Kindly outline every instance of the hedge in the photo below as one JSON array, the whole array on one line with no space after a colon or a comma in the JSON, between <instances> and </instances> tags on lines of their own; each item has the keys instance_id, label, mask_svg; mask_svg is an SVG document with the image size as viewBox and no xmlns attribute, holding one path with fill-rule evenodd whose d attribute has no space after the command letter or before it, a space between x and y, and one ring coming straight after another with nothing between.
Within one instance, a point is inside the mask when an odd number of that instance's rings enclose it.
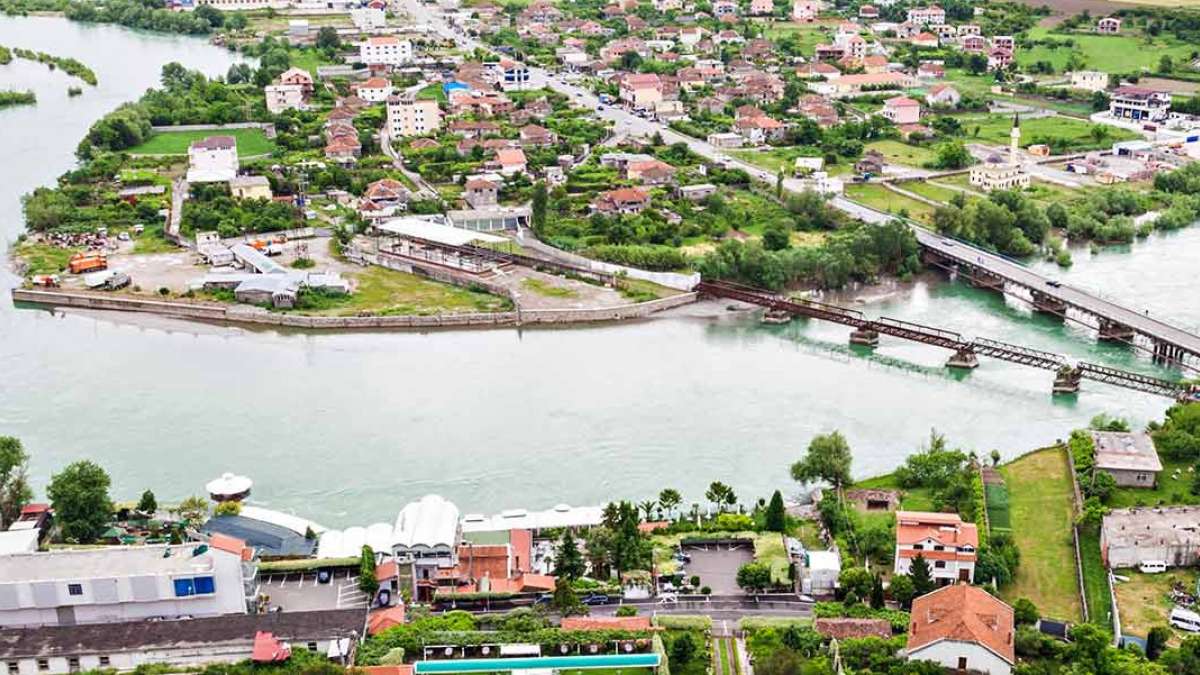
<instances>
[{"instance_id":1,"label":"hedge","mask_svg":"<svg viewBox=\"0 0 1200 675\"><path fill-rule=\"evenodd\" d=\"M657 626L667 629L680 630L700 630L707 631L711 629L712 625L712 618L708 616L698 615L656 615L653 619L653 623Z\"/></svg>"},{"instance_id":2,"label":"hedge","mask_svg":"<svg viewBox=\"0 0 1200 675\"><path fill-rule=\"evenodd\" d=\"M817 602L813 608L813 616L817 618L872 618L889 620L893 633L902 633L907 631L910 617L908 612L886 609L873 609L863 604L857 604L849 606L836 602Z\"/></svg>"}]
</instances>

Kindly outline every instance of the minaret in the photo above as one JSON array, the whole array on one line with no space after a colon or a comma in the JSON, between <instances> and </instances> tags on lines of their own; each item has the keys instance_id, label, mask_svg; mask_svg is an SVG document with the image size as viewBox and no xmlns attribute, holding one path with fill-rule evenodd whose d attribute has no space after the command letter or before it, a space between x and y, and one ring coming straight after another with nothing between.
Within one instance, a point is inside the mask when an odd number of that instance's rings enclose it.
<instances>
[{"instance_id":1,"label":"minaret","mask_svg":"<svg viewBox=\"0 0 1200 675\"><path fill-rule=\"evenodd\" d=\"M1019 144L1021 133L1020 129L1019 114L1015 113L1014 115L1012 128L1010 132L1010 164L1013 166L1019 166L1018 158Z\"/></svg>"}]
</instances>

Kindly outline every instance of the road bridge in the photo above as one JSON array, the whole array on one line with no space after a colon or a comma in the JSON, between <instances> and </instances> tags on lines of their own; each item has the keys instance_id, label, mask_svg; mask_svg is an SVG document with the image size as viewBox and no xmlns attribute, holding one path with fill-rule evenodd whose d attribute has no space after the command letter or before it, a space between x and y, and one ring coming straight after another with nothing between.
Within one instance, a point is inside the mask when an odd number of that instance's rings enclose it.
<instances>
[{"instance_id":1,"label":"road bridge","mask_svg":"<svg viewBox=\"0 0 1200 675\"><path fill-rule=\"evenodd\" d=\"M735 300L764 307L768 310L768 317L807 317L845 325L853 328L849 340L852 344L876 346L882 334L954 351L947 363L948 367L970 369L978 366L978 357L983 356L1050 371L1055 374L1053 389L1054 393L1073 393L1079 390L1081 381L1086 379L1180 400L1200 400L1200 386L1183 383L1083 362L1073 363L1061 355L984 338L969 339L956 332L886 317L871 318L856 310L809 300L786 297L766 290L724 281L702 281L695 289L702 294Z\"/></svg>"}]
</instances>

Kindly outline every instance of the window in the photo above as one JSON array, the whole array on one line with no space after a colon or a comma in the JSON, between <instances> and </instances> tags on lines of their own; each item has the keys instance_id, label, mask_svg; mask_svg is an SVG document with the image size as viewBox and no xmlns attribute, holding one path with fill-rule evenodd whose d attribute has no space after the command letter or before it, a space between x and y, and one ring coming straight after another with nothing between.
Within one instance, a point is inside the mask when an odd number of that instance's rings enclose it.
<instances>
[{"instance_id":1,"label":"window","mask_svg":"<svg viewBox=\"0 0 1200 675\"><path fill-rule=\"evenodd\" d=\"M44 658L39 658L37 661L37 667L39 671L49 671L49 663L48 659Z\"/></svg>"},{"instance_id":2,"label":"window","mask_svg":"<svg viewBox=\"0 0 1200 675\"><path fill-rule=\"evenodd\" d=\"M192 578L174 579L174 588L176 597L185 597L195 595L195 590L194 583Z\"/></svg>"},{"instance_id":3,"label":"window","mask_svg":"<svg viewBox=\"0 0 1200 675\"><path fill-rule=\"evenodd\" d=\"M914 550L923 550L924 548L923 544L914 544L913 547Z\"/></svg>"},{"instance_id":4,"label":"window","mask_svg":"<svg viewBox=\"0 0 1200 675\"><path fill-rule=\"evenodd\" d=\"M936 545L933 547L935 551L942 551L946 548L942 545Z\"/></svg>"},{"instance_id":5,"label":"window","mask_svg":"<svg viewBox=\"0 0 1200 675\"><path fill-rule=\"evenodd\" d=\"M102 667L107 667L111 665L111 660L109 656L103 655L99 657L99 665Z\"/></svg>"},{"instance_id":6,"label":"window","mask_svg":"<svg viewBox=\"0 0 1200 675\"><path fill-rule=\"evenodd\" d=\"M210 576L194 577L194 584L195 594L200 595L209 594L213 594L215 590L214 578Z\"/></svg>"},{"instance_id":7,"label":"window","mask_svg":"<svg viewBox=\"0 0 1200 675\"><path fill-rule=\"evenodd\" d=\"M311 652L316 652L318 648L317 642L313 641L307 642L307 649Z\"/></svg>"},{"instance_id":8,"label":"window","mask_svg":"<svg viewBox=\"0 0 1200 675\"><path fill-rule=\"evenodd\" d=\"M73 583L67 586L69 596L83 596L83 589L81 584Z\"/></svg>"},{"instance_id":9,"label":"window","mask_svg":"<svg viewBox=\"0 0 1200 675\"><path fill-rule=\"evenodd\" d=\"M19 672L19 662L15 661L7 661L7 671L8 675L17 675Z\"/></svg>"},{"instance_id":10,"label":"window","mask_svg":"<svg viewBox=\"0 0 1200 675\"><path fill-rule=\"evenodd\" d=\"M78 657L68 657L68 664L69 672L79 672L80 668L80 661Z\"/></svg>"},{"instance_id":11,"label":"window","mask_svg":"<svg viewBox=\"0 0 1200 675\"><path fill-rule=\"evenodd\" d=\"M940 569L942 569L946 567L945 561L935 561L935 568Z\"/></svg>"},{"instance_id":12,"label":"window","mask_svg":"<svg viewBox=\"0 0 1200 675\"><path fill-rule=\"evenodd\" d=\"M963 671L967 669L967 657L958 657L958 670Z\"/></svg>"}]
</instances>

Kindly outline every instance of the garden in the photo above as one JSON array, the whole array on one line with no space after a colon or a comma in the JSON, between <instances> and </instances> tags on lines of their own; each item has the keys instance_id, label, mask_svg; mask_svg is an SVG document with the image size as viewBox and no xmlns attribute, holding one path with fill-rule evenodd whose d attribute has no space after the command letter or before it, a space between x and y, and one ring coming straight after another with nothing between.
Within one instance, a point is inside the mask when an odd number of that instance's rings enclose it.
<instances>
[{"instance_id":1,"label":"garden","mask_svg":"<svg viewBox=\"0 0 1200 675\"><path fill-rule=\"evenodd\" d=\"M258 128L213 130L154 132L143 142L127 150L131 155L187 155L189 147L193 142L217 135L230 136L234 137L239 157L246 157L268 155L276 149L275 143L267 138L263 130Z\"/></svg>"}]
</instances>

